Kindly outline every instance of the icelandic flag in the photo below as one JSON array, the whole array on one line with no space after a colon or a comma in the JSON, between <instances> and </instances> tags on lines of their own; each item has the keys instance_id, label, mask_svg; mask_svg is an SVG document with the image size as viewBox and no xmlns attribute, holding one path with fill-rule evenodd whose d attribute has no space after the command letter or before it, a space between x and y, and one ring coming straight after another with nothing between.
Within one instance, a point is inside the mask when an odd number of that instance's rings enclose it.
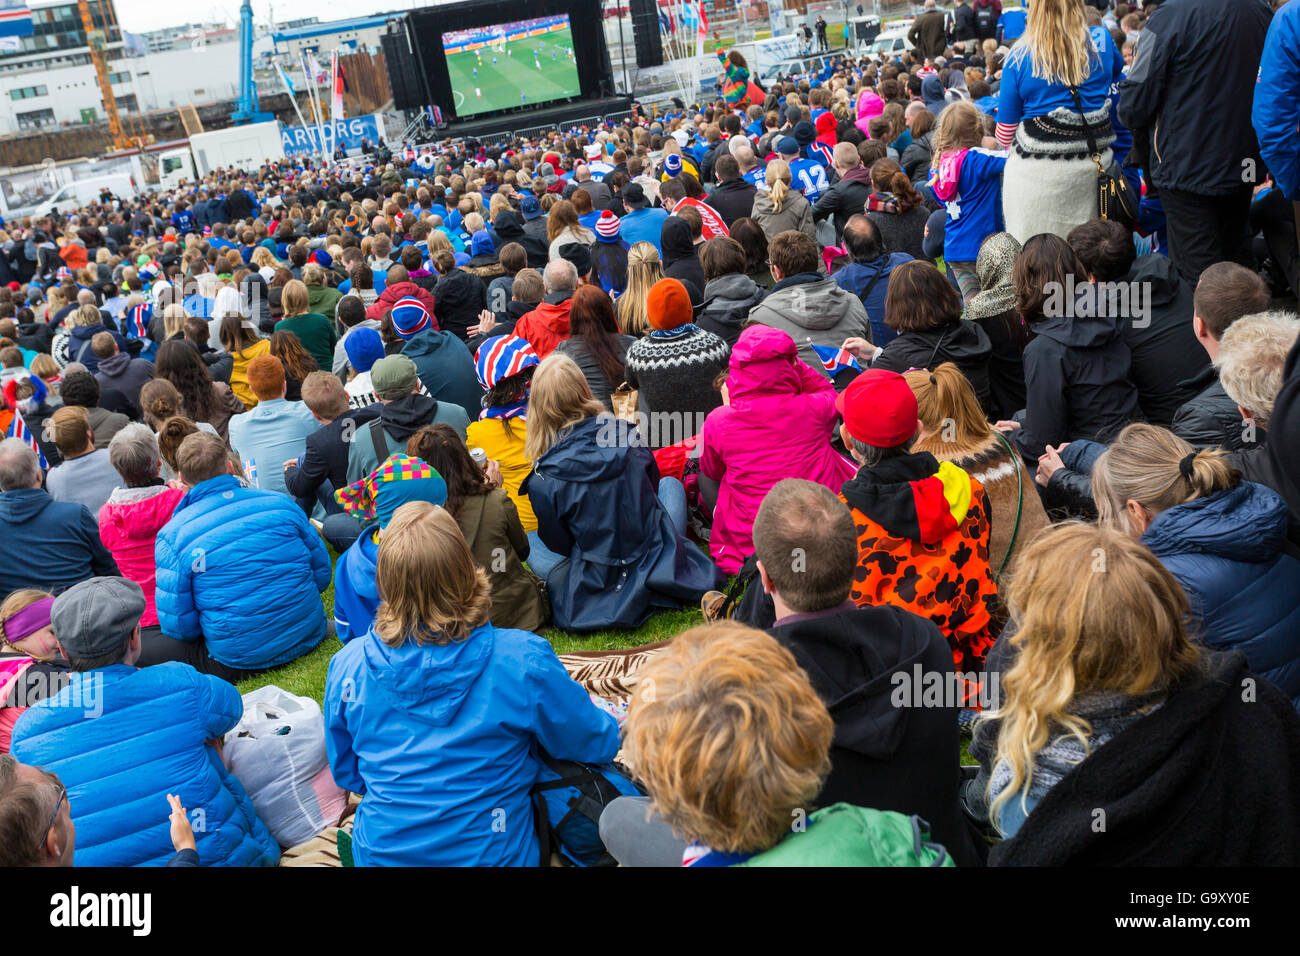
<instances>
[{"instance_id":1,"label":"icelandic flag","mask_svg":"<svg viewBox=\"0 0 1300 956\"><path fill-rule=\"evenodd\" d=\"M246 459L243 463L243 468L246 480L251 487L258 487L257 465L255 460L251 459Z\"/></svg>"},{"instance_id":2,"label":"icelandic flag","mask_svg":"<svg viewBox=\"0 0 1300 956\"><path fill-rule=\"evenodd\" d=\"M808 145L810 157L816 159L829 169L832 164L833 158L833 151L831 147L824 143L818 141L814 141Z\"/></svg>"},{"instance_id":3,"label":"icelandic flag","mask_svg":"<svg viewBox=\"0 0 1300 956\"><path fill-rule=\"evenodd\" d=\"M696 6L698 15L697 20L697 28L698 36L702 39L706 37L708 32L708 21L706 12L703 5L703 0L697 0Z\"/></svg>"},{"instance_id":4,"label":"icelandic flag","mask_svg":"<svg viewBox=\"0 0 1300 956\"><path fill-rule=\"evenodd\" d=\"M833 377L843 370L849 368L861 371L861 367L855 357L847 349L828 346L810 345L812 349L819 359L824 369Z\"/></svg>"},{"instance_id":5,"label":"icelandic flag","mask_svg":"<svg viewBox=\"0 0 1300 956\"><path fill-rule=\"evenodd\" d=\"M27 444L37 455L40 468L48 471L48 463L35 438L26 425L21 413L15 410L14 417L6 433L6 438L17 438Z\"/></svg>"},{"instance_id":6,"label":"icelandic flag","mask_svg":"<svg viewBox=\"0 0 1300 956\"><path fill-rule=\"evenodd\" d=\"M130 329L135 333L135 337L141 339L147 339L148 326L151 319L151 308L143 303L132 307L126 315L130 323Z\"/></svg>"},{"instance_id":7,"label":"icelandic flag","mask_svg":"<svg viewBox=\"0 0 1300 956\"><path fill-rule=\"evenodd\" d=\"M32 14L26 2L22 0L0 0L0 37L16 37L32 35L34 30Z\"/></svg>"}]
</instances>

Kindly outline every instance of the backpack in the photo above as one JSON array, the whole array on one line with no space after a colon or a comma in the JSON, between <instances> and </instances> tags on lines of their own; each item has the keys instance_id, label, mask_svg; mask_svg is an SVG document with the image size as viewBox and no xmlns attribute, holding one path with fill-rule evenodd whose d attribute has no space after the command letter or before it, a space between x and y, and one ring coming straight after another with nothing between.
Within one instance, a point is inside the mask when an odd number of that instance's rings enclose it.
<instances>
[{"instance_id":1,"label":"backpack","mask_svg":"<svg viewBox=\"0 0 1300 956\"><path fill-rule=\"evenodd\" d=\"M995 36L997 19L999 14L996 8L992 4L976 8L975 13L977 35L982 38L991 38Z\"/></svg>"},{"instance_id":2,"label":"backpack","mask_svg":"<svg viewBox=\"0 0 1300 956\"><path fill-rule=\"evenodd\" d=\"M553 758L539 746L534 749L542 768L531 790L534 803L536 829L541 847L540 866L550 866L553 848L574 865L581 867L614 866L618 863L606 850L599 834L598 821L606 805L621 796L643 796L644 792L631 780L625 768L616 763L594 765Z\"/></svg>"},{"instance_id":3,"label":"backpack","mask_svg":"<svg viewBox=\"0 0 1300 956\"><path fill-rule=\"evenodd\" d=\"M819 866L952 868L956 865L944 846L932 842L928 824L918 816L864 808L839 803L815 812L809 817L804 831L790 835L771 848L737 865L743 867L796 867Z\"/></svg>"}]
</instances>

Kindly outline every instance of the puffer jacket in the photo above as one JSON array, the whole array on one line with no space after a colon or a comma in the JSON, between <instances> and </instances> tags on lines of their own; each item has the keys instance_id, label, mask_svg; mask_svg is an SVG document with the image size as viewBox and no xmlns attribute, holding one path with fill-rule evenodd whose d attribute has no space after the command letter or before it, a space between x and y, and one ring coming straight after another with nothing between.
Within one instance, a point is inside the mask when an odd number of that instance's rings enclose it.
<instances>
[{"instance_id":1,"label":"puffer jacket","mask_svg":"<svg viewBox=\"0 0 1300 956\"><path fill-rule=\"evenodd\" d=\"M608 627L637 627L654 611L695 603L716 582L716 570L706 556L678 533L657 494L660 476L655 460L633 425L603 414L581 421L535 462L534 470L522 484L521 493L529 497L538 520L538 532L545 547L567 557L553 568L547 580L555 625L568 630L591 630Z\"/></svg>"},{"instance_id":2,"label":"puffer jacket","mask_svg":"<svg viewBox=\"0 0 1300 956\"><path fill-rule=\"evenodd\" d=\"M141 670L121 664L73 675L67 688L27 709L15 725L11 752L21 761L57 774L66 788L76 830L76 864L91 867L162 866L174 855L166 817L168 793L177 793L192 819L203 819L204 827L195 826L196 849L204 866L276 866L280 857L279 847L257 815L240 781L226 769L218 751L205 743L230 731L243 715L243 701L233 684L173 661ZM93 711L78 701L95 701Z\"/></svg>"},{"instance_id":3,"label":"puffer jacket","mask_svg":"<svg viewBox=\"0 0 1300 956\"><path fill-rule=\"evenodd\" d=\"M812 273L804 273L782 279L750 313L750 322L765 325L785 332L797 343L800 360L827 377L831 377L813 350L811 345L840 347L848 337L870 338L869 325L865 308L858 297L843 289L831 278Z\"/></svg>"},{"instance_id":4,"label":"puffer jacket","mask_svg":"<svg viewBox=\"0 0 1300 956\"><path fill-rule=\"evenodd\" d=\"M155 542L158 533L170 519L186 492L160 484L142 488L117 488L98 512L100 538L117 563L121 576L128 578L140 586L144 593L146 607L140 621L142 628L157 625L158 619L155 603Z\"/></svg>"},{"instance_id":5,"label":"puffer jacket","mask_svg":"<svg viewBox=\"0 0 1300 956\"><path fill-rule=\"evenodd\" d=\"M371 626L380 603L376 575L378 548L377 525L364 530L353 544L339 556L334 572L334 618L336 637L345 644L365 634Z\"/></svg>"},{"instance_id":6,"label":"puffer jacket","mask_svg":"<svg viewBox=\"0 0 1300 956\"><path fill-rule=\"evenodd\" d=\"M717 277L709 281L704 288L703 306L695 318L695 324L702 329L713 333L726 342L729 347L734 346L752 308L764 299L767 290L759 287L749 276L737 273Z\"/></svg>"},{"instance_id":7,"label":"puffer jacket","mask_svg":"<svg viewBox=\"0 0 1300 956\"><path fill-rule=\"evenodd\" d=\"M700 472L720 484L710 541L710 553L724 573L735 574L753 549L752 526L765 494L780 480L797 477L816 482L836 491L855 474L855 467L832 449L829 441L835 414L836 389L825 377L797 359L797 348L788 334L759 324L744 329L730 355L727 385L730 403L710 411L701 434Z\"/></svg>"},{"instance_id":8,"label":"puffer jacket","mask_svg":"<svg viewBox=\"0 0 1300 956\"><path fill-rule=\"evenodd\" d=\"M490 622L473 629L465 640L423 645L411 640L394 649L369 632L344 646L330 662L324 697L327 748L332 776L338 785L365 796L355 818L353 853L358 866L537 866L540 855L529 792L541 769L533 748L539 746L555 758L594 763L611 761L619 746L618 722L592 704L585 690L570 678L545 639L525 631L495 628Z\"/></svg>"},{"instance_id":9,"label":"puffer jacket","mask_svg":"<svg viewBox=\"0 0 1300 956\"><path fill-rule=\"evenodd\" d=\"M297 504L285 495L243 487L234 476L224 475L198 483L177 505L172 519L158 534L155 554L157 573L156 602L159 624L166 635L183 641L205 640L210 656L229 667L252 670L270 668L295 659L318 645L327 632L320 596L331 584L330 558L320 537Z\"/></svg>"},{"instance_id":10,"label":"puffer jacket","mask_svg":"<svg viewBox=\"0 0 1300 956\"><path fill-rule=\"evenodd\" d=\"M1252 671L1273 682L1300 710L1300 560L1284 552L1287 532L1287 508L1279 495L1263 485L1243 481L1237 487L1175 506L1155 516L1141 540L1181 584L1202 627L1200 640L1215 650L1242 650Z\"/></svg>"}]
</instances>

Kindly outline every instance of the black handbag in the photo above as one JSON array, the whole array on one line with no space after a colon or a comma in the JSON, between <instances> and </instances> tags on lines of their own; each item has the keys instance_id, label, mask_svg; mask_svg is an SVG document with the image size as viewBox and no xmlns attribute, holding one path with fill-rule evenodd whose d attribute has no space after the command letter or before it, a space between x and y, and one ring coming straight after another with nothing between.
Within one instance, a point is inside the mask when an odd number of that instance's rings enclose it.
<instances>
[{"instance_id":1,"label":"black handbag","mask_svg":"<svg viewBox=\"0 0 1300 956\"><path fill-rule=\"evenodd\" d=\"M1090 155L1097 169L1098 208L1100 219L1117 222L1130 230L1136 225L1139 213L1140 200L1123 174L1121 166L1113 160L1108 168L1102 165L1095 137L1084 112L1077 87L1071 86L1070 91L1084 128Z\"/></svg>"}]
</instances>

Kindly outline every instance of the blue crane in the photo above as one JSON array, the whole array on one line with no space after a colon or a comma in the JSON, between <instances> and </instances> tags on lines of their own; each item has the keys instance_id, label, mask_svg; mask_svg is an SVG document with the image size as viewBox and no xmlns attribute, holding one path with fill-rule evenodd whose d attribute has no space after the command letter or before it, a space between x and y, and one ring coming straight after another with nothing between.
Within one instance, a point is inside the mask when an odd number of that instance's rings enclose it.
<instances>
[{"instance_id":1,"label":"blue crane","mask_svg":"<svg viewBox=\"0 0 1300 956\"><path fill-rule=\"evenodd\" d=\"M237 108L231 115L232 122L237 125L270 121L276 119L273 113L259 111L257 90L253 70L253 57L252 52L254 37L253 14L250 0L243 0L240 12L240 93Z\"/></svg>"}]
</instances>

